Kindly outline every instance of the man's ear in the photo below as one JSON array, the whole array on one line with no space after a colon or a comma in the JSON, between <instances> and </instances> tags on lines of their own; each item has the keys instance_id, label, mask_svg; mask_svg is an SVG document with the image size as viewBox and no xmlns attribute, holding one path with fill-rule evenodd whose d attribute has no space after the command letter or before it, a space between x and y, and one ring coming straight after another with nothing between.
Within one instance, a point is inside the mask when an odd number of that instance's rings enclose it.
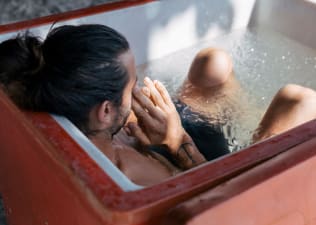
<instances>
[{"instance_id":1,"label":"man's ear","mask_svg":"<svg viewBox=\"0 0 316 225\"><path fill-rule=\"evenodd\" d=\"M103 128L107 128L111 126L114 120L116 113L116 109L113 104L113 103L107 100L105 100L98 106L96 110L97 110L96 115L97 115L97 119L99 123Z\"/></svg>"}]
</instances>

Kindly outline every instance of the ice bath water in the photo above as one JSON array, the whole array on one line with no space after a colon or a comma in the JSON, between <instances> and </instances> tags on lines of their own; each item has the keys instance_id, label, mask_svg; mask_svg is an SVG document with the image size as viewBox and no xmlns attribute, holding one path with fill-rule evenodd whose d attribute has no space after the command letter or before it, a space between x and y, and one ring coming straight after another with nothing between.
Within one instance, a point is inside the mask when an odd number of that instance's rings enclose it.
<instances>
[{"instance_id":1,"label":"ice bath water","mask_svg":"<svg viewBox=\"0 0 316 225\"><path fill-rule=\"evenodd\" d=\"M154 79L158 79L164 83L170 93L174 96L186 77L190 65L195 55L200 49L211 46L224 49L230 53L233 59L234 71L236 78L240 84L241 88L240 95L238 101L233 103L238 107L233 107L236 111L222 128L231 145L231 150L237 150L250 144L252 135L259 123L264 113L276 92L283 86L289 83L293 83L316 89L316 51L273 31L254 29L249 29L245 30L239 30L218 38L197 44L196 46L176 52L161 59L156 60L144 65L139 66L138 71L140 78L146 75ZM233 115L243 115L243 118Z\"/></svg>"}]
</instances>

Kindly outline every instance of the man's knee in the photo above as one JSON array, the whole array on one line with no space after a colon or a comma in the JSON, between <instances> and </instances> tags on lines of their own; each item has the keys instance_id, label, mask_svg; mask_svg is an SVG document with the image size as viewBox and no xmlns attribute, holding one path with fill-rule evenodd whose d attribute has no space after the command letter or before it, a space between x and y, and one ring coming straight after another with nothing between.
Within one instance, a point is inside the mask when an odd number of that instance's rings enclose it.
<instances>
[{"instance_id":1,"label":"man's knee","mask_svg":"<svg viewBox=\"0 0 316 225\"><path fill-rule=\"evenodd\" d=\"M197 54L192 63L189 72L188 77L192 84L198 87L203 88L208 88L224 84L233 74L233 65L232 60L230 56L227 52L223 50L210 47L203 49Z\"/></svg>"},{"instance_id":2,"label":"man's knee","mask_svg":"<svg viewBox=\"0 0 316 225\"><path fill-rule=\"evenodd\" d=\"M309 88L304 87L299 85L293 84L287 84L279 90L276 96L279 100L294 102L298 102L297 103L305 101L311 101L311 100L315 101L316 99L316 92L313 90Z\"/></svg>"}]
</instances>

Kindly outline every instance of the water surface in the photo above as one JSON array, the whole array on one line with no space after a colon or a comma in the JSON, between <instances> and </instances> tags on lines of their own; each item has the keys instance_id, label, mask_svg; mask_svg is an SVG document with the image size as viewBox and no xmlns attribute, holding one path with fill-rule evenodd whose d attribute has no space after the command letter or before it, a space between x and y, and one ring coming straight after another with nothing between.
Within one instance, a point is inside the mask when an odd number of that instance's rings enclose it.
<instances>
[{"instance_id":1,"label":"water surface","mask_svg":"<svg viewBox=\"0 0 316 225\"><path fill-rule=\"evenodd\" d=\"M231 150L237 150L250 144L252 135L264 113L276 92L283 86L289 83L293 83L316 89L316 51L288 38L281 34L270 30L256 29L247 29L245 30L238 30L231 33L209 41L202 42L190 48L179 51L169 55L161 59L155 60L145 65L139 66L138 71L140 78L146 75L154 79L158 79L164 83L171 95L175 96L177 92L187 75L188 70L195 55L200 49L211 46L227 50L232 55L234 66L234 71L236 78L240 84L241 89L236 96L238 96L237 101L231 101L235 106L230 107L233 111L231 118L222 128L225 134L232 146Z\"/></svg>"}]
</instances>

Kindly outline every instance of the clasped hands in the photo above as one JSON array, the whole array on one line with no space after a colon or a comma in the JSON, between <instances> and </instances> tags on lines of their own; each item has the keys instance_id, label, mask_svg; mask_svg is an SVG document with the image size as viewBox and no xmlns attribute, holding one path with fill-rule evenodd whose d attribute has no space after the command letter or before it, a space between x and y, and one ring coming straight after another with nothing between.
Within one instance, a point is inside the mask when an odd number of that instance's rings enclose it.
<instances>
[{"instance_id":1,"label":"clasped hands","mask_svg":"<svg viewBox=\"0 0 316 225\"><path fill-rule=\"evenodd\" d=\"M159 145L163 145L167 147L171 154L175 154L177 150L182 143L186 133L181 124L181 121L178 113L170 97L168 92L164 86L160 81L153 81L147 77L144 80L145 87L135 87L133 90L133 95L132 108L137 118L137 122L128 122L127 125L129 135L138 139L140 143L144 146Z\"/></svg>"}]
</instances>

